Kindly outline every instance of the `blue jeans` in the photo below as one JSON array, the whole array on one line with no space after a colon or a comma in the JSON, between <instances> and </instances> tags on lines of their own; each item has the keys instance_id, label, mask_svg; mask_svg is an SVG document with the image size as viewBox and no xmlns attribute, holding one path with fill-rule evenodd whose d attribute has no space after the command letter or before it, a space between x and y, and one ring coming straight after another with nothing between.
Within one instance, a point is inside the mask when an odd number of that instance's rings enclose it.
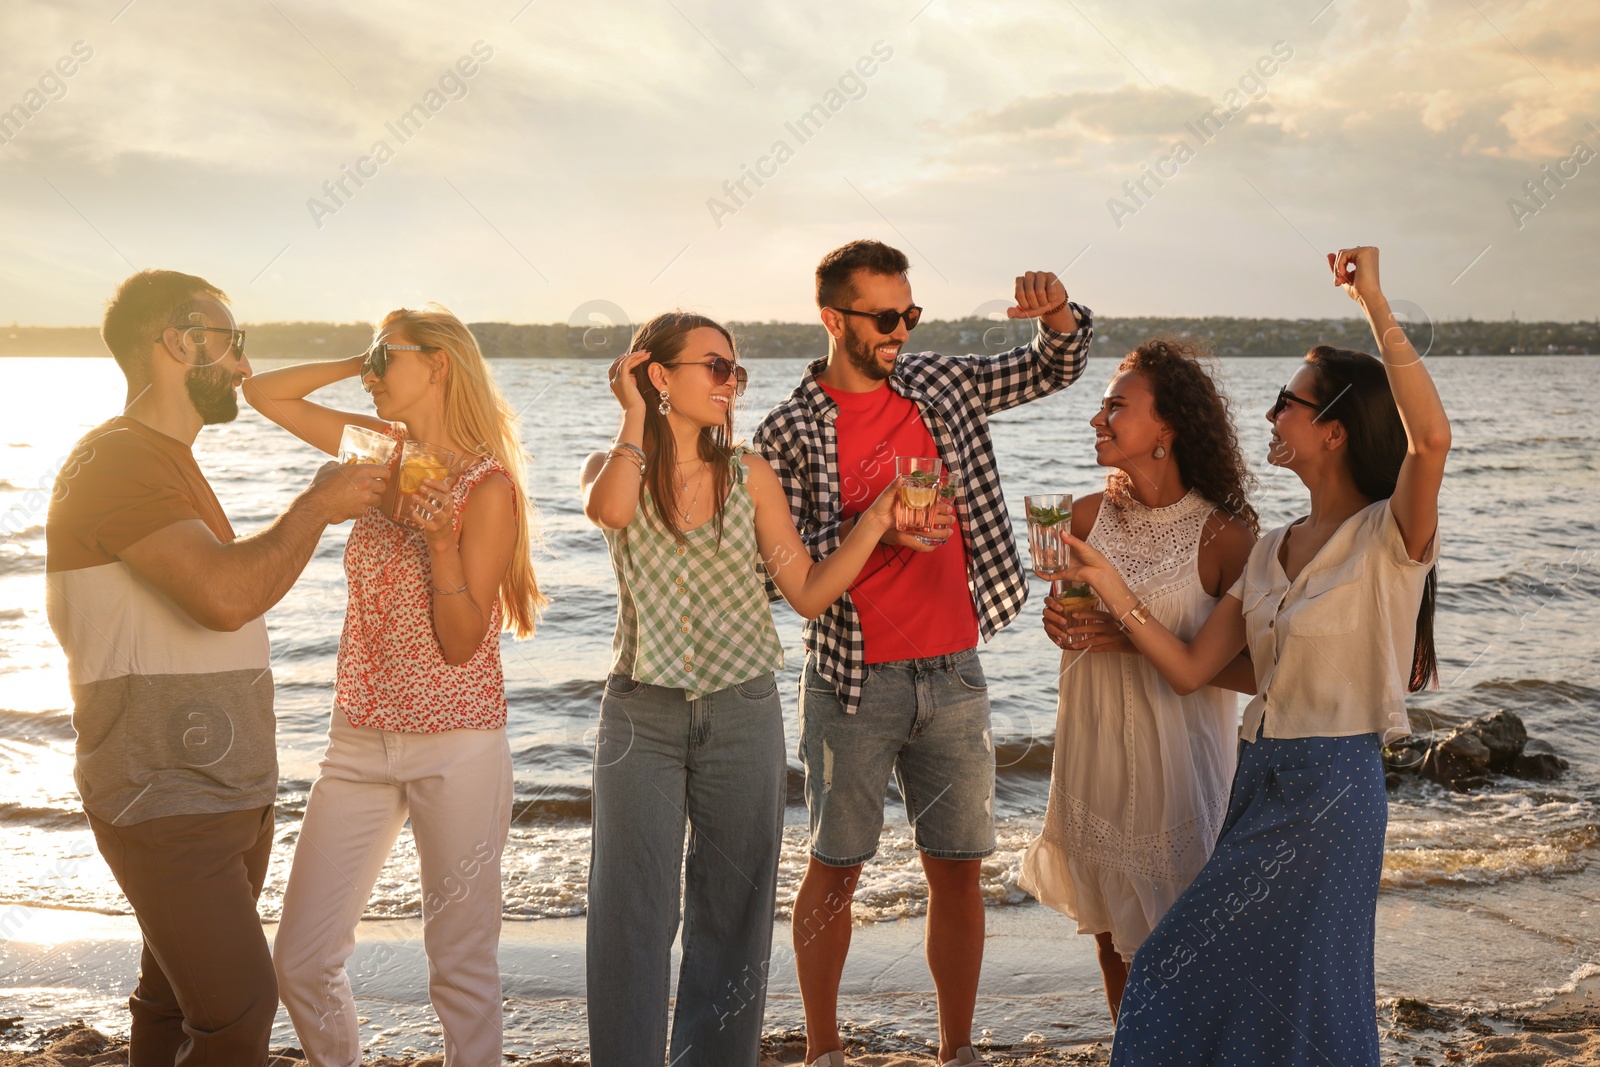
<instances>
[{"instance_id":1,"label":"blue jeans","mask_svg":"<svg viewBox=\"0 0 1600 1067\"><path fill-rule=\"evenodd\" d=\"M609 677L602 702L593 773L593 822L586 944L590 1061L593 1067L661 1067L666 1060L671 948L678 928L686 824L690 832L684 884L682 951L671 1037L672 1067L753 1067L757 1064L774 919L777 874L786 791L786 764L781 705L771 672L694 700L685 700L683 690L653 686L619 674Z\"/></svg>"},{"instance_id":2,"label":"blue jeans","mask_svg":"<svg viewBox=\"0 0 1600 1067\"><path fill-rule=\"evenodd\" d=\"M948 655L871 665L857 714L846 713L833 687L817 673L814 657L808 657L800 692L801 742L799 754L804 767L813 857L826 865L844 867L863 863L876 853L883 827L889 777L895 775L919 852L937 859L968 860L989 857L995 849L994 799L995 761L986 679L975 648Z\"/></svg>"}]
</instances>

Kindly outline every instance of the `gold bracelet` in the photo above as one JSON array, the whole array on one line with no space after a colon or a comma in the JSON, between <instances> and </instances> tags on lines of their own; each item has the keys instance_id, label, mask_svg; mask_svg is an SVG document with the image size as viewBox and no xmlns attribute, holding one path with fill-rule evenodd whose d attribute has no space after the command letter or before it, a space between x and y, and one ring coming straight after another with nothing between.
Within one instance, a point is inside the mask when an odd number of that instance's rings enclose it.
<instances>
[{"instance_id":1,"label":"gold bracelet","mask_svg":"<svg viewBox=\"0 0 1600 1067\"><path fill-rule=\"evenodd\" d=\"M1129 609L1118 618L1119 625L1126 631L1125 621L1130 615L1143 626L1150 618L1148 610L1142 602L1136 598L1134 606Z\"/></svg>"}]
</instances>

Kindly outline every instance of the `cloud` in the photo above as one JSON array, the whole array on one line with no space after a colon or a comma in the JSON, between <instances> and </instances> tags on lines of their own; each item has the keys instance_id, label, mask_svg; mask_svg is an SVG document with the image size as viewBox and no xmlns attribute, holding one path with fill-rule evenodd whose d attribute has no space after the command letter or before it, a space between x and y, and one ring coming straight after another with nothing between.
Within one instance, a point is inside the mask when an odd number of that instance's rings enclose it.
<instances>
[{"instance_id":1,"label":"cloud","mask_svg":"<svg viewBox=\"0 0 1600 1067\"><path fill-rule=\"evenodd\" d=\"M1055 93L1017 99L998 109L970 117L957 127L960 132L978 136L1001 136L1057 129L1067 124L1083 134L1109 140L1130 137L1164 136L1210 106L1210 100L1197 93L1173 87L1148 88L1127 84L1111 90L1082 90L1070 93Z\"/></svg>"},{"instance_id":2,"label":"cloud","mask_svg":"<svg viewBox=\"0 0 1600 1067\"><path fill-rule=\"evenodd\" d=\"M1016 270L1080 259L1072 275L1107 310L1339 314L1296 273L1324 245L1356 239L1401 243L1385 262L1427 264L1415 287L1447 314L1593 315L1592 300L1571 268L1600 237L1600 173L1586 169L1520 231L1511 225L1505 201L1589 134L1583 122L1600 120L1600 12L1544 0L1413 0L1268 5L1157 0L1136 10L1099 0L1054 7L1013 0L974 5L866 0L848 9L685 0L663 5L394 0L333 7L297 0L231 7L137 2L111 23L119 4L15 0L0 41L0 106L17 99L79 39L96 54L0 153L0 320L89 322L130 261L199 271L226 286L247 319L347 319L423 298L441 298L470 318L551 322L588 299L610 299L640 316L682 302L733 318L809 317L808 276L821 252L852 237L874 235L914 251L919 299L957 315L1002 292ZM865 88L719 228L705 202L788 133L785 128L879 40L894 50ZM1281 41L1294 58L1119 231L1104 205L1225 97ZM481 39L494 53L474 78L319 226L306 209ZM1495 247L1457 286L1449 281L1488 244Z\"/></svg>"}]
</instances>

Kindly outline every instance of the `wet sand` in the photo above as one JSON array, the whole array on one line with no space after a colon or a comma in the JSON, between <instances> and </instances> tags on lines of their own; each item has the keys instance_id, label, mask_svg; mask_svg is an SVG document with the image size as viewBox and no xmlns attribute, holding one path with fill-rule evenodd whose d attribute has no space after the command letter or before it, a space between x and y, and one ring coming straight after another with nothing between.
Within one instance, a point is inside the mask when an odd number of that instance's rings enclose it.
<instances>
[{"instance_id":1,"label":"wet sand","mask_svg":"<svg viewBox=\"0 0 1600 1067\"><path fill-rule=\"evenodd\" d=\"M1467 1017L1429 1008L1419 1002L1405 1001L1379 1009L1384 1065L1460 1063L1469 1067L1537 1067L1561 1065L1600 1067L1600 1013L1561 1014L1539 1013L1513 1022ZM86 1027L70 1026L35 1035L37 1050L0 1053L0 1067L84 1067L128 1064L126 1042ZM1109 1063L1109 1047L1095 1042L1071 1048L1044 1051L990 1046L984 1054L995 1067L1053 1067L1057 1065L1102 1065ZM934 1057L926 1054L869 1051L883 1038L878 1035L852 1034L845 1046L853 1067L937 1067ZM765 1039L760 1067L798 1067L805 1047L799 1034L774 1034ZM588 1060L580 1055L507 1053L505 1062L522 1067L587 1067ZM410 1059L382 1056L365 1060L367 1067L442 1067L443 1057L438 1054ZM280 1049L268 1060L268 1067L299 1067L306 1062L296 1049Z\"/></svg>"},{"instance_id":2,"label":"wet sand","mask_svg":"<svg viewBox=\"0 0 1600 1067\"><path fill-rule=\"evenodd\" d=\"M1591 967L1594 931L1588 908L1600 903L1600 872L1586 871L1542 885L1381 895L1377 934L1378 1017L1385 1065L1481 1063L1500 1067L1600 1062L1600 968ZM125 1045L105 1034L126 1037L126 997L137 969L138 931L131 918L38 911L22 936L0 944L0 1016L17 1020L0 1032L0 1067L126 1064ZM994 1065L1107 1063L1111 1033L1091 938L1075 935L1069 921L1038 905L990 909L976 1036ZM924 958L921 919L857 927L839 1004L851 1063L860 1067L932 1067L938 1016ZM583 919L506 923L502 941L507 1063L569 1067L587 1063ZM440 1030L427 1002L420 922L363 921L351 965L368 1065L439 1064ZM805 1051L788 924L778 925L764 1017L768 1036L762 1067L799 1064ZM299 1043L281 1010L272 1045L287 1051ZM62 1029L81 1018L88 1029ZM303 1062L297 1054L277 1066Z\"/></svg>"}]
</instances>

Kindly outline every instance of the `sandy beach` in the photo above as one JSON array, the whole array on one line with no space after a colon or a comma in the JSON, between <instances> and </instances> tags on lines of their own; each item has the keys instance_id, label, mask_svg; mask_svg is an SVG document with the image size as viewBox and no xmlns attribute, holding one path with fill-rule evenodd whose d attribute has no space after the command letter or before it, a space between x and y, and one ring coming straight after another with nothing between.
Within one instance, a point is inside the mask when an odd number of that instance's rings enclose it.
<instances>
[{"instance_id":1,"label":"sandy beach","mask_svg":"<svg viewBox=\"0 0 1600 1067\"><path fill-rule=\"evenodd\" d=\"M1539 1013L1512 1020L1490 1020L1432 1009L1418 1001L1403 1001L1379 1008L1384 1064L1459 1064L1487 1067L1541 1067L1545 1065L1600 1066L1600 1013L1593 1011ZM0 1053L0 1067L84 1067L128 1064L127 1042L90 1028L74 1024L35 1035L33 1050ZM1109 1063L1109 1046L1100 1041L1069 1048L1043 1051L991 1045L984 1054L997 1067L1046 1067L1050 1065L1100 1065ZM928 1054L871 1051L878 1037L851 1034L845 1047L855 1067L929 1067L937 1062ZM796 1033L770 1034L764 1041L760 1067L796 1067L804 1051L803 1037ZM524 1067L588 1067L583 1055L506 1053L506 1062ZM442 1054L410 1058L382 1056L366 1060L368 1067L443 1067ZM296 1049L275 1049L267 1067L295 1067L306 1062Z\"/></svg>"},{"instance_id":2,"label":"sandy beach","mask_svg":"<svg viewBox=\"0 0 1600 1067\"><path fill-rule=\"evenodd\" d=\"M1377 935L1378 1016L1385 1064L1600 1065L1600 972L1579 963L1594 947L1588 907L1600 903L1600 874L1586 870L1549 885L1544 894L1446 891L1427 894L1385 893L1380 900ZM137 927L129 917L37 911L23 936L0 945L0 971L9 977L0 995L0 1067L69 1067L126 1063L126 996L137 968ZM1111 1033L1090 938L1073 935L1070 922L1041 906L991 909L977 1019L988 1056L994 1064L1098 1064L1108 1062ZM921 919L858 926L840 1004L851 1063L863 1067L935 1067L936 1010L923 956ZM582 919L506 923L502 939L507 1063L569 1067L587 1063ZM420 922L363 921L350 966L369 1064L390 1067L441 1064L438 1026L427 1003ZM799 1064L804 1051L788 924L778 925L767 1003L764 1067ZM281 1052L277 1066L301 1062L293 1031L281 1010L272 1045Z\"/></svg>"}]
</instances>

